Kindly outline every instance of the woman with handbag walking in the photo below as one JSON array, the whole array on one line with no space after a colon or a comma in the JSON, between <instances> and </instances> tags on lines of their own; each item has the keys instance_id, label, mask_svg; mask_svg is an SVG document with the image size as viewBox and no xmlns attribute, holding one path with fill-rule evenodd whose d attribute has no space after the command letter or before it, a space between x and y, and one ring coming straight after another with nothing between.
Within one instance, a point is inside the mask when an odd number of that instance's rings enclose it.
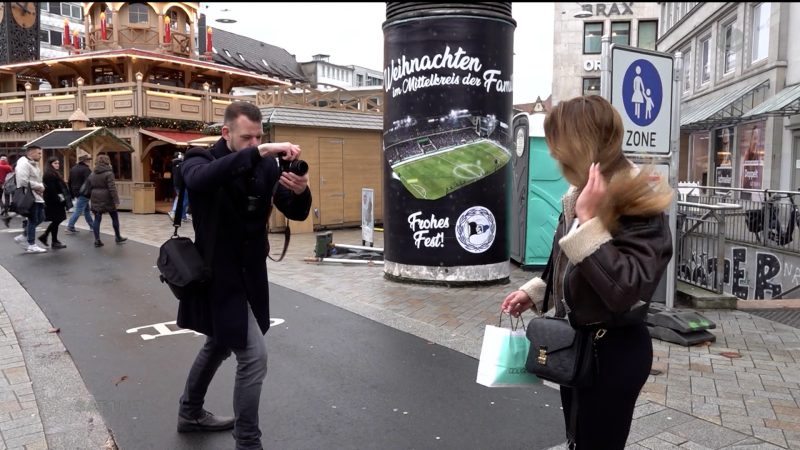
<instances>
[{"instance_id":1,"label":"woman with handbag walking","mask_svg":"<svg viewBox=\"0 0 800 450\"><path fill-rule=\"evenodd\" d=\"M624 155L621 148L624 128L619 114L608 101L599 96L577 97L561 103L550 112L544 122L545 138L551 153L571 187L562 199L562 213L555 233L551 257L550 286L538 276L504 298L502 310L516 316L529 309L542 314L545 292L551 293L547 303L555 306L555 317L568 317L570 326L593 336L593 371L590 383L580 388L560 386L569 448L611 450L624 448L630 430L635 402L649 374L652 361L652 342L644 322L647 306L672 256L671 233L664 213L672 199L672 191L664 181L655 182L651 171L638 169ZM547 352L531 344L531 352L538 352L540 361L547 362Z\"/></svg>"},{"instance_id":2,"label":"woman with handbag walking","mask_svg":"<svg viewBox=\"0 0 800 450\"><path fill-rule=\"evenodd\" d=\"M44 200L45 220L51 222L43 234L38 237L39 241L46 247L48 246L48 236L52 236L52 249L62 249L67 247L58 240L59 225L66 219L66 211L71 200L68 188L60 173L61 164L58 158L52 157L48 159L43 178L43 182L45 187Z\"/></svg>"},{"instance_id":3,"label":"woman with handbag walking","mask_svg":"<svg viewBox=\"0 0 800 450\"><path fill-rule=\"evenodd\" d=\"M96 166L93 172L89 177L91 210L94 214L93 229L95 240L94 247L100 247L104 245L100 238L100 227L103 213L108 213L111 218L113 229L115 233L115 241L118 245L124 242L128 239L121 236L117 207L120 203L110 159L107 155L98 155Z\"/></svg>"}]
</instances>

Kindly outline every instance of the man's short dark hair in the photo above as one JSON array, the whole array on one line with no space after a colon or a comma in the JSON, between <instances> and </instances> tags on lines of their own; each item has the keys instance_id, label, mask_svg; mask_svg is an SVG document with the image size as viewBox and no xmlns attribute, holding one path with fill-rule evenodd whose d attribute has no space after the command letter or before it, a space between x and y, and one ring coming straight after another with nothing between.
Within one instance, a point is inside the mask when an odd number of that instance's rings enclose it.
<instances>
[{"instance_id":1,"label":"man's short dark hair","mask_svg":"<svg viewBox=\"0 0 800 450\"><path fill-rule=\"evenodd\" d=\"M34 150L39 150L43 149L41 147L36 145L31 145L33 146L29 146L25 147L25 151L28 152Z\"/></svg>"},{"instance_id":2,"label":"man's short dark hair","mask_svg":"<svg viewBox=\"0 0 800 450\"><path fill-rule=\"evenodd\" d=\"M230 127L236 120L239 116L243 115L253 122L262 122L262 115L260 109L252 103L237 101L227 106L224 116L224 124Z\"/></svg>"}]
</instances>

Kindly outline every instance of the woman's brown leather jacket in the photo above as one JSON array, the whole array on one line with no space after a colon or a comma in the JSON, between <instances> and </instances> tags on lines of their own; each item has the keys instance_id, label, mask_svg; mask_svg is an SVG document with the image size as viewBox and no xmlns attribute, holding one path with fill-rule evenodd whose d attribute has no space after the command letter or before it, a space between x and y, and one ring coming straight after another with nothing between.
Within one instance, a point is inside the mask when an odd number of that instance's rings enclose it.
<instances>
[{"instance_id":1,"label":"woman's brown leather jacket","mask_svg":"<svg viewBox=\"0 0 800 450\"><path fill-rule=\"evenodd\" d=\"M619 220L619 225L612 235L598 218L591 219L570 233L575 215L574 208L578 193L572 187L562 200L563 210L554 238L553 253L553 281L552 292L548 307L556 306L556 316L563 317L566 313L563 303L564 282L569 283L570 298L579 298L581 307L609 310L613 313L622 313L641 300L650 300L672 256L672 237L665 214L648 217L623 216ZM521 287L533 301L536 311L541 311L544 299L545 282L537 276Z\"/></svg>"}]
</instances>

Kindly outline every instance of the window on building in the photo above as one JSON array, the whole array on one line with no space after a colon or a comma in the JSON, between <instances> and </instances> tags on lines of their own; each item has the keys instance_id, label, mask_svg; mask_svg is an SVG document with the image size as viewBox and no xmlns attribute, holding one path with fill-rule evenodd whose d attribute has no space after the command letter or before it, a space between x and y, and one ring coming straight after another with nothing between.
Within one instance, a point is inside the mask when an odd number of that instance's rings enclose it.
<instances>
[{"instance_id":1,"label":"window on building","mask_svg":"<svg viewBox=\"0 0 800 450\"><path fill-rule=\"evenodd\" d=\"M144 4L138 3L130 3L129 6L129 24L145 24L149 23L149 15L148 6Z\"/></svg>"},{"instance_id":2,"label":"window on building","mask_svg":"<svg viewBox=\"0 0 800 450\"><path fill-rule=\"evenodd\" d=\"M43 3L43 5L47 5L49 9L47 9L50 13L57 14L61 15L61 3L59 2L49 2L47 3Z\"/></svg>"},{"instance_id":3,"label":"window on building","mask_svg":"<svg viewBox=\"0 0 800 450\"><path fill-rule=\"evenodd\" d=\"M600 77L585 77L581 80L583 80L583 96L594 95L599 95L600 91Z\"/></svg>"},{"instance_id":4,"label":"window on building","mask_svg":"<svg viewBox=\"0 0 800 450\"><path fill-rule=\"evenodd\" d=\"M173 30L177 30L178 26L178 14L176 10L173 9L168 12L168 16L170 19L170 28Z\"/></svg>"},{"instance_id":5,"label":"window on building","mask_svg":"<svg viewBox=\"0 0 800 450\"><path fill-rule=\"evenodd\" d=\"M735 37L735 19L723 26L723 36L724 41L723 64L724 68L723 73L725 75L729 74L735 71L736 65L736 46L734 41Z\"/></svg>"},{"instance_id":6,"label":"window on building","mask_svg":"<svg viewBox=\"0 0 800 450\"><path fill-rule=\"evenodd\" d=\"M793 139L794 168L793 172L792 183L792 189L800 190L800 135L795 135Z\"/></svg>"},{"instance_id":7,"label":"window on building","mask_svg":"<svg viewBox=\"0 0 800 450\"><path fill-rule=\"evenodd\" d=\"M709 156L709 132L698 132L691 134L691 152L688 177L688 181L697 182L704 186L708 186Z\"/></svg>"},{"instance_id":8,"label":"window on building","mask_svg":"<svg viewBox=\"0 0 800 450\"><path fill-rule=\"evenodd\" d=\"M62 15L66 17L71 17L80 20L83 18L82 13L82 8L78 5L67 3L60 3L61 16ZM51 12L55 12L52 9Z\"/></svg>"},{"instance_id":9,"label":"window on building","mask_svg":"<svg viewBox=\"0 0 800 450\"><path fill-rule=\"evenodd\" d=\"M51 45L56 46L63 46L63 32L54 30L42 30L41 38L42 42L47 42Z\"/></svg>"},{"instance_id":10,"label":"window on building","mask_svg":"<svg viewBox=\"0 0 800 450\"><path fill-rule=\"evenodd\" d=\"M357 74L356 77L356 86L363 86L364 84L364 76L361 74Z\"/></svg>"},{"instance_id":11,"label":"window on building","mask_svg":"<svg viewBox=\"0 0 800 450\"><path fill-rule=\"evenodd\" d=\"M691 92L692 82L692 57L691 48L688 48L683 51L683 91L685 95Z\"/></svg>"},{"instance_id":12,"label":"window on building","mask_svg":"<svg viewBox=\"0 0 800 450\"><path fill-rule=\"evenodd\" d=\"M622 45L630 45L630 22L611 22L611 42Z\"/></svg>"},{"instance_id":13,"label":"window on building","mask_svg":"<svg viewBox=\"0 0 800 450\"><path fill-rule=\"evenodd\" d=\"M603 31L603 23L584 23L584 43L583 54L601 54L601 39Z\"/></svg>"},{"instance_id":14,"label":"window on building","mask_svg":"<svg viewBox=\"0 0 800 450\"><path fill-rule=\"evenodd\" d=\"M700 85L708 83L711 77L711 70L710 65L711 59L710 36L706 36L700 40L699 53L700 58L699 63L700 81Z\"/></svg>"},{"instance_id":15,"label":"window on building","mask_svg":"<svg viewBox=\"0 0 800 450\"><path fill-rule=\"evenodd\" d=\"M113 68L109 66L100 66L93 68L93 84L97 85L104 84L109 84L120 83L124 82L123 77L113 70Z\"/></svg>"},{"instance_id":16,"label":"window on building","mask_svg":"<svg viewBox=\"0 0 800 450\"><path fill-rule=\"evenodd\" d=\"M657 21L638 21L638 38L637 42L639 48L654 50L656 49L657 31L658 30Z\"/></svg>"},{"instance_id":17,"label":"window on building","mask_svg":"<svg viewBox=\"0 0 800 450\"><path fill-rule=\"evenodd\" d=\"M762 3L753 7L752 22L752 57L751 62L756 62L766 58L768 54L770 21L770 3Z\"/></svg>"},{"instance_id":18,"label":"window on building","mask_svg":"<svg viewBox=\"0 0 800 450\"><path fill-rule=\"evenodd\" d=\"M147 82L154 84L164 85L176 87L184 87L184 71L180 70L175 70L164 68L154 68L147 77Z\"/></svg>"},{"instance_id":19,"label":"window on building","mask_svg":"<svg viewBox=\"0 0 800 450\"><path fill-rule=\"evenodd\" d=\"M132 180L132 152L122 151L124 152L110 152L106 153L109 157L111 161L111 165L113 170L115 179L127 181ZM130 144L130 140L126 138L122 139Z\"/></svg>"}]
</instances>

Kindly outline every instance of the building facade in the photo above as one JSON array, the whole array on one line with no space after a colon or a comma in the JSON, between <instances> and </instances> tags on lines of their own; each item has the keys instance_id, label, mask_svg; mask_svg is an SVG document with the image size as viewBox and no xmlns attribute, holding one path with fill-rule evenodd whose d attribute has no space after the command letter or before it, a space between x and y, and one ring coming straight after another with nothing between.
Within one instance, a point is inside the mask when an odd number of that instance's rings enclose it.
<instances>
[{"instance_id":1,"label":"building facade","mask_svg":"<svg viewBox=\"0 0 800 450\"><path fill-rule=\"evenodd\" d=\"M83 10L80 2L38 2L41 13L40 44L40 57L44 59L60 57L69 55L69 50L64 46L65 38L65 31L69 30L70 35L77 31L81 48L85 47L85 30ZM71 35L66 37L71 41L73 37ZM52 86L55 88L64 86Z\"/></svg>"},{"instance_id":2,"label":"building facade","mask_svg":"<svg viewBox=\"0 0 800 450\"><path fill-rule=\"evenodd\" d=\"M720 187L793 190L800 188L800 67L800 5L781 2L761 2L671 3L660 3L662 28L657 47L659 51L671 53L681 52L683 56L680 117L681 145L679 180Z\"/></svg>"},{"instance_id":3,"label":"building facade","mask_svg":"<svg viewBox=\"0 0 800 450\"><path fill-rule=\"evenodd\" d=\"M655 50L658 33L659 5L655 3L631 2L605 3L588 3L564 2L555 4L552 105L580 95L600 94L600 86L601 36L606 35L611 36L611 43L626 45Z\"/></svg>"},{"instance_id":4,"label":"building facade","mask_svg":"<svg viewBox=\"0 0 800 450\"><path fill-rule=\"evenodd\" d=\"M320 54L312 56L312 61L300 63L303 71L311 84L313 88L323 89L335 87L350 90L361 88L374 89L383 85L383 74L380 70L375 70L353 65L346 66L334 64L330 62L330 55Z\"/></svg>"}]
</instances>

